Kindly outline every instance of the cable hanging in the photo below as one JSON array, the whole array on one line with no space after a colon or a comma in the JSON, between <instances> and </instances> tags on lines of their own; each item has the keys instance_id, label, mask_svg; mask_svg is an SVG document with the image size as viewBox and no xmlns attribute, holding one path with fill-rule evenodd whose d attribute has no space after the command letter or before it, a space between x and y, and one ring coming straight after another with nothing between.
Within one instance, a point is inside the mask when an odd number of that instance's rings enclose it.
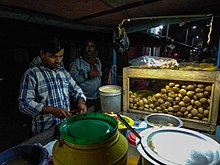
<instances>
[{"instance_id":1,"label":"cable hanging","mask_svg":"<svg viewBox=\"0 0 220 165\"><path fill-rule=\"evenodd\" d=\"M213 16L212 16L209 26L210 27L209 30L207 44L211 43L210 42L210 40L211 36L210 38L212 30Z\"/></svg>"}]
</instances>

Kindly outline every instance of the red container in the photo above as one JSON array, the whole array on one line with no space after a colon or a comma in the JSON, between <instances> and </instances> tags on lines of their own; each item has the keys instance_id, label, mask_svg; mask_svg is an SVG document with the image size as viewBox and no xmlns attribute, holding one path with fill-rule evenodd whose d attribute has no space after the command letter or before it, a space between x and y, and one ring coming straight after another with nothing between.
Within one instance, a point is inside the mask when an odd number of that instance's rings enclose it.
<instances>
[{"instance_id":1,"label":"red container","mask_svg":"<svg viewBox=\"0 0 220 165\"><path fill-rule=\"evenodd\" d=\"M129 143L128 158L128 163L126 164L133 165L137 165L138 163L139 157L140 159L140 154L136 147L136 137L131 131L129 134L128 132L127 138ZM138 133L140 132L138 131L137 131Z\"/></svg>"}]
</instances>

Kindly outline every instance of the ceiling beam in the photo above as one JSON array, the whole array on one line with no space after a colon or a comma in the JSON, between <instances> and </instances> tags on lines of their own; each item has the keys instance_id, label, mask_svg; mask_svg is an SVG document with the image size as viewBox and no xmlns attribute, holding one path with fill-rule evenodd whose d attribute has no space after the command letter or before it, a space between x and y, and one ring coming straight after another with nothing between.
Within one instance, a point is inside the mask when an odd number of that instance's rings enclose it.
<instances>
[{"instance_id":1,"label":"ceiling beam","mask_svg":"<svg viewBox=\"0 0 220 165\"><path fill-rule=\"evenodd\" d=\"M104 32L112 32L113 30L112 28L101 26L96 26L79 23L73 23L72 20L68 19L66 19L56 16L32 11L19 8L11 7L3 5L0 5L0 18L13 19L27 22L53 26L60 27L60 28L84 31L97 32L99 31Z\"/></svg>"},{"instance_id":2,"label":"ceiling beam","mask_svg":"<svg viewBox=\"0 0 220 165\"><path fill-rule=\"evenodd\" d=\"M141 6L153 3L158 1L162 1L160 0L144 0L136 2L135 2L124 5L114 8L107 10L106 10L96 13L85 16L84 16L77 18L76 18L71 21L75 22L78 22L94 18L110 14L117 12L119 12L130 9Z\"/></svg>"}]
</instances>

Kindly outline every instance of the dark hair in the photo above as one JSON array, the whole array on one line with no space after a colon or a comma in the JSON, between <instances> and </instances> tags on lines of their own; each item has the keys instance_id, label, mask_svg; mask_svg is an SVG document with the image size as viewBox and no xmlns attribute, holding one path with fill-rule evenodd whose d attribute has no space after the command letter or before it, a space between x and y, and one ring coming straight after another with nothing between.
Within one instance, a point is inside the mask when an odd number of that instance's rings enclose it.
<instances>
[{"instance_id":1,"label":"dark hair","mask_svg":"<svg viewBox=\"0 0 220 165\"><path fill-rule=\"evenodd\" d=\"M84 47L86 47L88 42L92 42L96 47L95 41L91 39L88 39L84 41Z\"/></svg>"},{"instance_id":2,"label":"dark hair","mask_svg":"<svg viewBox=\"0 0 220 165\"><path fill-rule=\"evenodd\" d=\"M62 49L61 45L58 40L57 38L53 38L49 37L47 38L41 42L40 47L40 49L44 51L45 52L54 53L54 54L58 52Z\"/></svg>"}]
</instances>

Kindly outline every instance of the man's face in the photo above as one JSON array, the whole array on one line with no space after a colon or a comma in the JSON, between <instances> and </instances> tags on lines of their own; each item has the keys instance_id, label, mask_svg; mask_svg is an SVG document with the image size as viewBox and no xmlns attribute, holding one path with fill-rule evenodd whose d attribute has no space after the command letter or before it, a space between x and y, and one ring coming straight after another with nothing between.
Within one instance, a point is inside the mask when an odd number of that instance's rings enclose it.
<instances>
[{"instance_id":1,"label":"man's face","mask_svg":"<svg viewBox=\"0 0 220 165\"><path fill-rule=\"evenodd\" d=\"M90 41L88 41L85 46L85 50L86 54L90 56L94 54L95 50L95 46L94 42Z\"/></svg>"},{"instance_id":2,"label":"man's face","mask_svg":"<svg viewBox=\"0 0 220 165\"><path fill-rule=\"evenodd\" d=\"M61 49L60 51L55 54L54 54L47 52L42 52L41 55L43 62L47 67L53 70L57 69L57 68L62 61L64 53L64 49Z\"/></svg>"}]
</instances>

